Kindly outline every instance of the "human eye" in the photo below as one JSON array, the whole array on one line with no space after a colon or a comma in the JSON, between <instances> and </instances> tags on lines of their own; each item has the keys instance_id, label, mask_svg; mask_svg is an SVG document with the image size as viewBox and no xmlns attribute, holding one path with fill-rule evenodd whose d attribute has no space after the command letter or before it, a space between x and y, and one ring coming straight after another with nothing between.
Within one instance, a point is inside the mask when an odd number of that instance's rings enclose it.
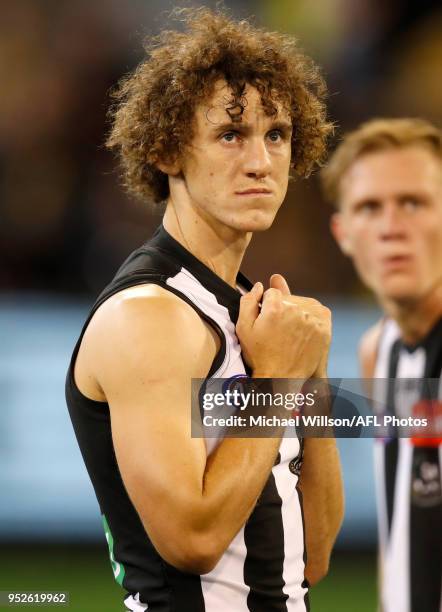
<instances>
[{"instance_id":1,"label":"human eye","mask_svg":"<svg viewBox=\"0 0 442 612\"><path fill-rule=\"evenodd\" d=\"M239 138L240 136L239 132L232 130L228 130L230 131L225 132L220 136L220 140L226 143L232 143L236 142Z\"/></svg>"},{"instance_id":2,"label":"human eye","mask_svg":"<svg viewBox=\"0 0 442 612\"><path fill-rule=\"evenodd\" d=\"M401 198L401 205L404 210L411 212L413 212L419 208L423 203L419 197L411 195L408 195Z\"/></svg>"},{"instance_id":3,"label":"human eye","mask_svg":"<svg viewBox=\"0 0 442 612\"><path fill-rule=\"evenodd\" d=\"M283 138L283 134L281 130L279 129L272 129L272 130L268 132L268 137L271 142L274 143L280 142Z\"/></svg>"},{"instance_id":4,"label":"human eye","mask_svg":"<svg viewBox=\"0 0 442 612\"><path fill-rule=\"evenodd\" d=\"M380 207L379 203L375 200L364 200L357 205L356 210L358 213L367 214L373 214L378 211Z\"/></svg>"}]
</instances>

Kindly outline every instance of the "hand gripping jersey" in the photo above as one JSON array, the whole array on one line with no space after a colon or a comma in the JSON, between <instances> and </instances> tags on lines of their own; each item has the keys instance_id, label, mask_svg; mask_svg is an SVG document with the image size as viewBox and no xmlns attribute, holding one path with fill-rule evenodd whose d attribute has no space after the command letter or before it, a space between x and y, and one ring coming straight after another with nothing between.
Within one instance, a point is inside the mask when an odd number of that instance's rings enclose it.
<instances>
[{"instance_id":1,"label":"hand gripping jersey","mask_svg":"<svg viewBox=\"0 0 442 612\"><path fill-rule=\"evenodd\" d=\"M241 294L222 280L160 227L151 240L131 254L94 304L74 350L66 381L66 398L75 433L100 506L115 579L126 590L125 605L128 610L160 612L305 612L308 608L307 584L304 578L305 554L302 503L297 486L303 446L298 439L286 437L282 441L278 457L250 518L236 536L213 571L201 576L181 572L162 559L153 546L125 490L118 468L113 448L108 404L86 398L77 387L73 375L75 361L85 329L96 311L110 296L128 287L149 283L157 284L177 295L192 307L219 334L221 345L210 369L209 376L227 378L247 373L235 331ZM252 285L240 273L236 282L248 291ZM207 440L209 454L219 441ZM150 461L149 448L146 448L146 462ZM139 443L144 444L141 433Z\"/></svg>"},{"instance_id":2,"label":"hand gripping jersey","mask_svg":"<svg viewBox=\"0 0 442 612\"><path fill-rule=\"evenodd\" d=\"M375 468L381 560L381 599L383 612L441 612L442 570L442 483L441 479L442 447L438 439L393 438L389 440L378 440L375 444ZM379 342L375 376L375 397L399 418L410 416L430 401L440 409L442 398L442 318L421 342L414 346L405 345L400 338L400 330L394 321L388 319L384 324ZM425 384L425 379L432 379L431 392L432 397L428 397L429 386Z\"/></svg>"}]
</instances>

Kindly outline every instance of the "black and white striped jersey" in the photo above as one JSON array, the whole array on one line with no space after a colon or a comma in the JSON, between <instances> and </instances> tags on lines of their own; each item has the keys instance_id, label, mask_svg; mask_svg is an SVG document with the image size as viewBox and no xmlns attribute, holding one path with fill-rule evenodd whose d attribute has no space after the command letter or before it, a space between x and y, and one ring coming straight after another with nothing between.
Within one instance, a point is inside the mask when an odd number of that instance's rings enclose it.
<instances>
[{"instance_id":1,"label":"black and white striped jersey","mask_svg":"<svg viewBox=\"0 0 442 612\"><path fill-rule=\"evenodd\" d=\"M302 444L297 438L285 437L282 441L278 457L263 490L249 519L234 539L212 572L200 576L181 572L162 559L153 546L126 492L118 470L112 442L108 403L90 400L79 391L74 379L73 368L83 334L96 310L112 295L128 287L140 284L154 283L174 293L194 308L197 313L214 328L221 340L221 347L212 364L209 376L227 378L247 373L235 331L241 293L227 284L167 233L161 225L151 240L132 253L94 304L74 350L66 382L66 394L69 411L79 445L100 506L114 574L117 581L127 592L125 603L127 609L136 611L169 612L302 612L308 610L308 588L304 577L305 553L302 502L297 486L299 465L302 459ZM239 273L237 283L245 290L252 288L248 280ZM207 439L209 454L220 441ZM151 460L146 448L146 461Z\"/></svg>"},{"instance_id":2,"label":"black and white striped jersey","mask_svg":"<svg viewBox=\"0 0 442 612\"><path fill-rule=\"evenodd\" d=\"M442 572L442 447L436 439L393 438L375 441L375 478L377 493L381 573L381 599L383 612L441 612ZM442 318L427 336L415 346L407 346L400 340L400 331L396 323L390 319L385 321L378 347L378 353L375 371L375 399L386 405L389 412L401 418L412 416L416 408L428 401L442 400ZM425 379L435 379L431 387L424 383Z\"/></svg>"}]
</instances>

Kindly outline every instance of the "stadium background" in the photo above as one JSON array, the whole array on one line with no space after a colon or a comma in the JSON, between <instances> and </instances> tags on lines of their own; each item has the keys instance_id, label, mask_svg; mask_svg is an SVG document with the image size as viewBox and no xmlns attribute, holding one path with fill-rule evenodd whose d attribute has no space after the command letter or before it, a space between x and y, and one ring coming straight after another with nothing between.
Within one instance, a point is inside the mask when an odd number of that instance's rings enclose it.
<instances>
[{"instance_id":1,"label":"stadium background","mask_svg":"<svg viewBox=\"0 0 442 612\"><path fill-rule=\"evenodd\" d=\"M174 3L157 0L18 0L3 4L0 30L0 250L0 589L69 590L72 611L120 611L122 591L114 584L98 508L72 432L64 402L64 377L70 353L88 307L121 261L135 247L146 239L161 218L127 199L119 185L114 161L103 145L110 87L141 58L142 37L160 31ZM255 15L259 24L298 35L304 48L322 65L330 90L330 115L337 124L337 137L363 120L375 116L423 116L441 125L442 12L437 0L243 0L224 2L236 16ZM309 180L292 184L284 207L270 232L254 238L243 268L252 279L266 279L275 270L286 274L294 292L318 297L334 308L334 337L330 366L330 376L357 377L356 353L358 336L380 313L334 244L328 230L329 209L321 200L315 176ZM327 578L312 590L312 610L320 612L370 612L376 610L376 528L370 440L340 440L347 500L346 517Z\"/></svg>"}]
</instances>

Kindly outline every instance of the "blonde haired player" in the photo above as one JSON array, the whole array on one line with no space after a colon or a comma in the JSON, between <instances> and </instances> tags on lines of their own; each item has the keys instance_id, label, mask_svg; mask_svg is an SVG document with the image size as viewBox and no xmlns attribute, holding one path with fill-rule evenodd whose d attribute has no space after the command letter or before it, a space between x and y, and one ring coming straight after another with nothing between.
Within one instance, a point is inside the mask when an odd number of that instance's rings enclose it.
<instances>
[{"instance_id":1,"label":"blonde haired player","mask_svg":"<svg viewBox=\"0 0 442 612\"><path fill-rule=\"evenodd\" d=\"M351 258L361 279L375 294L385 314L384 318L363 336L360 347L360 360L364 378L390 379L388 385L374 385L383 390L380 399L399 417L414 413L429 419L433 426L441 416L442 322L442 133L438 128L421 119L377 119L366 123L345 137L322 172L322 180L325 194L337 207L330 227L343 253ZM436 432L433 438L407 438L376 441L375 460L381 557L381 602L383 612L441 612L442 554L441 434Z\"/></svg>"}]
</instances>

